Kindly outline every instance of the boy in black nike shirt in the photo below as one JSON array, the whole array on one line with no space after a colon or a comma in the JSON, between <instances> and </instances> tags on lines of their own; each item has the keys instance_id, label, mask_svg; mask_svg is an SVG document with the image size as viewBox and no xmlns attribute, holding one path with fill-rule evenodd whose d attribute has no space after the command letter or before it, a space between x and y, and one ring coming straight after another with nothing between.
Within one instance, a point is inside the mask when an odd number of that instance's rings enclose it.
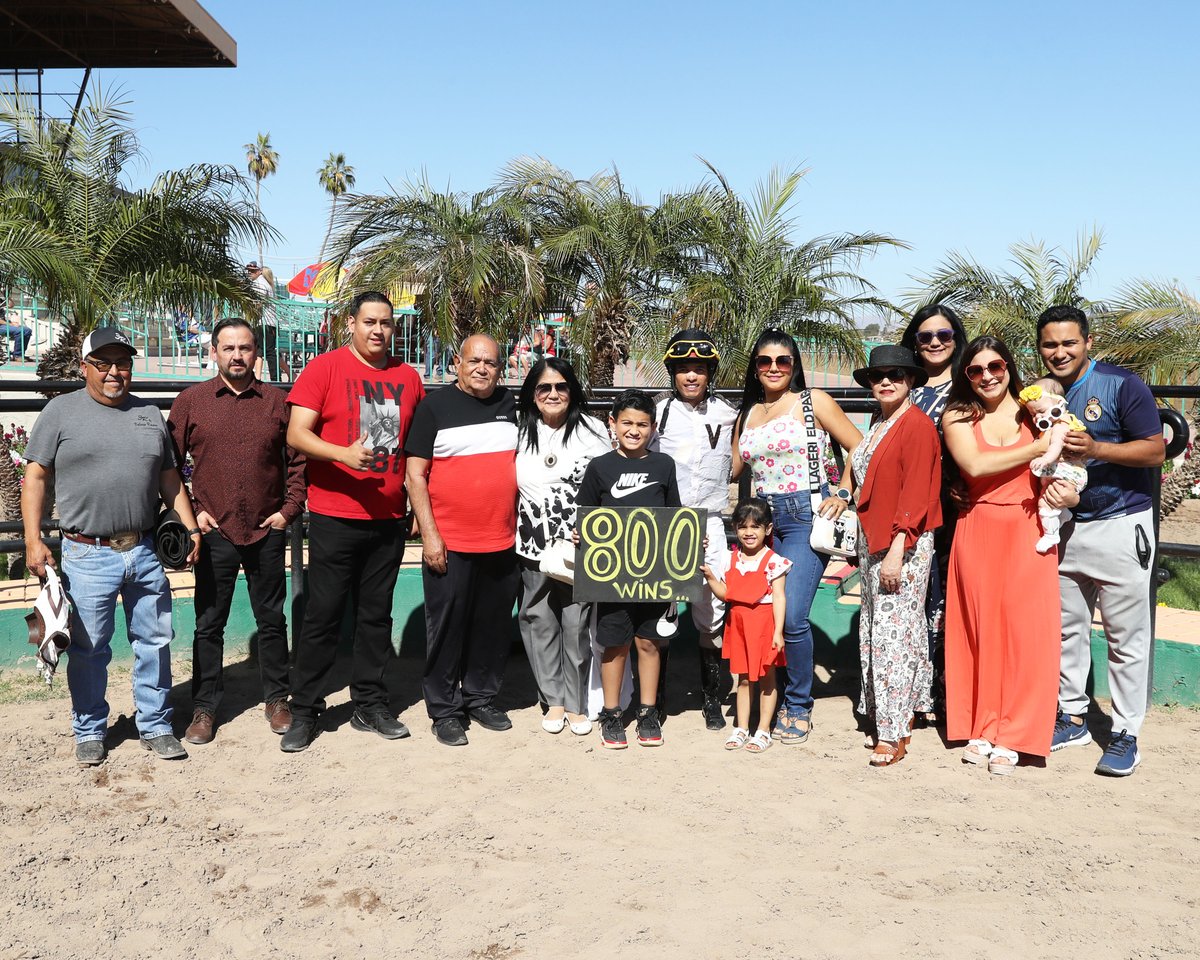
<instances>
[{"instance_id":1,"label":"boy in black nike shirt","mask_svg":"<svg viewBox=\"0 0 1200 960\"><path fill-rule=\"evenodd\" d=\"M598 603L597 644L602 648L601 675L605 706L600 715L601 737L605 748L622 749L628 746L619 708L619 695L631 643L636 643L638 654L639 707L637 714L637 741L644 746L661 746L662 734L656 703L660 662L659 643L666 643L675 631L675 623L666 621L670 603ZM664 454L647 450L654 428L654 403L644 391L627 390L616 398L608 422L619 448L590 461L576 497L576 506L651 507L680 507L674 459Z\"/></svg>"}]
</instances>

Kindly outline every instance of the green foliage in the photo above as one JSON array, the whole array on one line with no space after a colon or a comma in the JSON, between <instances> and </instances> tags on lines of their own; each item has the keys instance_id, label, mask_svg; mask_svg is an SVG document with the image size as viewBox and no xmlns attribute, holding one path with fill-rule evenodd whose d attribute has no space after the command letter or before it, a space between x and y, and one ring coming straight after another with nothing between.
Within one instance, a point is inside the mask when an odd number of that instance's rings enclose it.
<instances>
[{"instance_id":1,"label":"green foliage","mask_svg":"<svg viewBox=\"0 0 1200 960\"><path fill-rule=\"evenodd\" d=\"M332 232L338 199L356 184L355 169L347 163L344 154L331 152L323 165L317 172L320 185L331 197L330 218L325 237L324 237L318 262L323 262L330 235Z\"/></svg>"},{"instance_id":2,"label":"green foliage","mask_svg":"<svg viewBox=\"0 0 1200 960\"><path fill-rule=\"evenodd\" d=\"M1186 610L1200 610L1200 562L1176 557L1162 558L1161 566L1170 571L1172 575L1168 582L1159 586L1157 593L1157 598L1159 605Z\"/></svg>"},{"instance_id":3,"label":"green foliage","mask_svg":"<svg viewBox=\"0 0 1200 960\"><path fill-rule=\"evenodd\" d=\"M23 96L0 98L0 130L9 142L0 154L0 281L31 284L52 309L66 320L57 345L43 356L39 375L77 376L79 343L98 324L115 322L124 309L158 310L174 303L210 299L250 309L252 298L241 268L231 255L235 245L272 234L252 205L247 181L231 167L200 163L158 175L149 187L134 190L123 180L123 171L141 156L126 105L97 89L85 102L71 130L40 120L33 103Z\"/></svg>"}]
</instances>

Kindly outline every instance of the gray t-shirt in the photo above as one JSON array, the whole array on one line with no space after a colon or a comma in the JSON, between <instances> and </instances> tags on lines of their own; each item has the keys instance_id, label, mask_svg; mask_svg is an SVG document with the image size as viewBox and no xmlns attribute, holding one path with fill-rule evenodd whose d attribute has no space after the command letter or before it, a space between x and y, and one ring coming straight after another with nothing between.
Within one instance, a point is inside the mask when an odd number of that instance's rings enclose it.
<instances>
[{"instance_id":1,"label":"gray t-shirt","mask_svg":"<svg viewBox=\"0 0 1200 960\"><path fill-rule=\"evenodd\" d=\"M163 416L152 403L132 396L116 408L96 402L84 388L52 399L35 421L25 453L26 458L54 471L58 511L63 530L105 537L122 532L151 529L159 511L159 473L176 465L173 450Z\"/></svg>"}]
</instances>

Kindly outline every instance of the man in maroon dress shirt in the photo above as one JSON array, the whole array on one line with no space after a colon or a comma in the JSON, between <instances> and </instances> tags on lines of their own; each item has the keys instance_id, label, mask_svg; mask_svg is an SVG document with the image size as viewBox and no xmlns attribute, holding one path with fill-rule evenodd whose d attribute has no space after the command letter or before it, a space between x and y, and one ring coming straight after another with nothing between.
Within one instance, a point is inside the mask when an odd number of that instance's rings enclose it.
<instances>
[{"instance_id":1,"label":"man in maroon dress shirt","mask_svg":"<svg viewBox=\"0 0 1200 960\"><path fill-rule=\"evenodd\" d=\"M243 568L257 627L266 716L274 733L284 734L293 720L288 703L288 652L285 614L285 527L302 514L305 500L304 457L286 445L289 414L285 392L260 382L253 373L258 354L257 335L245 320L227 317L216 325L211 343L219 375L180 392L167 420L181 466L189 453L194 463L191 494L203 541L196 575L192 692L194 712L184 738L191 744L211 742L222 691L223 635L239 570Z\"/></svg>"}]
</instances>

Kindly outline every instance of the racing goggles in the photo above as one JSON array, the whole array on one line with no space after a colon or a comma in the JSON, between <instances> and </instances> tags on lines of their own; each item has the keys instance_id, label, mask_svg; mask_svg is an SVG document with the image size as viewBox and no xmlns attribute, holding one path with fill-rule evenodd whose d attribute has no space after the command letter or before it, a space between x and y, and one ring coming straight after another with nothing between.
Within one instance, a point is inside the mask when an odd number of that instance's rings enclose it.
<instances>
[{"instance_id":1,"label":"racing goggles","mask_svg":"<svg viewBox=\"0 0 1200 960\"><path fill-rule=\"evenodd\" d=\"M715 345L710 340L678 340L668 346L663 358L665 362L690 360L719 361L721 356Z\"/></svg>"},{"instance_id":2,"label":"racing goggles","mask_svg":"<svg viewBox=\"0 0 1200 960\"><path fill-rule=\"evenodd\" d=\"M1033 420L1039 431L1043 432L1049 429L1056 423L1065 419L1067 415L1067 410L1064 404L1054 404L1047 410L1037 414Z\"/></svg>"}]
</instances>

